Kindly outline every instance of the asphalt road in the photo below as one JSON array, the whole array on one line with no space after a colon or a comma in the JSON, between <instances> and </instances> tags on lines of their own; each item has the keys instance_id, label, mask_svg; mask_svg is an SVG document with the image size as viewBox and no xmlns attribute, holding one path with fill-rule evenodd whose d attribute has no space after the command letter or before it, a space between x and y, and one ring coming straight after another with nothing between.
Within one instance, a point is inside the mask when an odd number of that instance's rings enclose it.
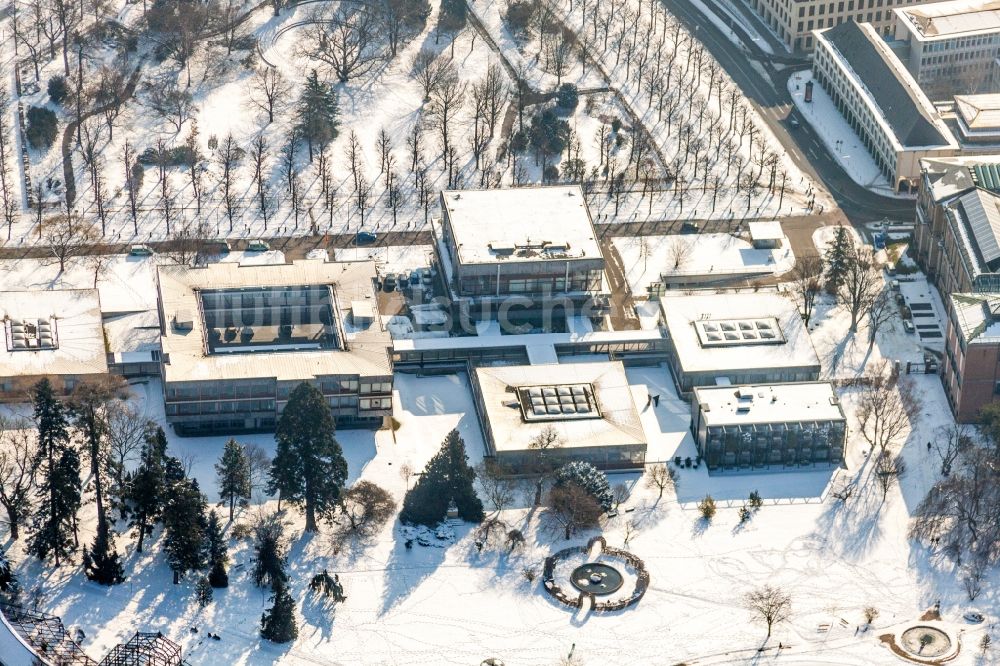
<instances>
[{"instance_id":1,"label":"asphalt road","mask_svg":"<svg viewBox=\"0 0 1000 666\"><path fill-rule=\"evenodd\" d=\"M788 116L794 105L785 85L794 68L777 71L768 64L758 61L766 56L733 43L707 18L687 0L663 0L666 7L711 53L739 87L764 119L796 165L814 180L824 184L848 219L857 226L887 217L892 220L910 221L914 218L915 201L901 200L878 195L852 181L830 154L814 131L805 123L793 130L788 123Z\"/></svg>"}]
</instances>

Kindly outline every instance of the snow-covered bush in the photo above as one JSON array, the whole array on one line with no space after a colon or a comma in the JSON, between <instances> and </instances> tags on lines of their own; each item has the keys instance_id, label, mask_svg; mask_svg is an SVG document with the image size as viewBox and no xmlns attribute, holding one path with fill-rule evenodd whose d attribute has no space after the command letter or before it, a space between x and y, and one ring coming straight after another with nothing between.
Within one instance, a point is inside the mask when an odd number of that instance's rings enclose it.
<instances>
[{"instance_id":1,"label":"snow-covered bush","mask_svg":"<svg viewBox=\"0 0 1000 666\"><path fill-rule=\"evenodd\" d=\"M563 466L556 473L556 486L561 486L570 483L575 483L593 497L604 511L611 510L613 503L613 494L609 483L606 474L589 463L580 461L574 461Z\"/></svg>"}]
</instances>

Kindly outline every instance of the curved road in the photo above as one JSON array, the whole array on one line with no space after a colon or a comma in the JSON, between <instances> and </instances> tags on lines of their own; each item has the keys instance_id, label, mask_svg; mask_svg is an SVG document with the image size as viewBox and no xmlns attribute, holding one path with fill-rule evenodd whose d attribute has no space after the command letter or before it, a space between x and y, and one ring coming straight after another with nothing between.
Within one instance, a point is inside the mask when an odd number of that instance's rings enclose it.
<instances>
[{"instance_id":1,"label":"curved road","mask_svg":"<svg viewBox=\"0 0 1000 666\"><path fill-rule=\"evenodd\" d=\"M815 180L823 183L849 220L856 225L889 217L894 220L910 221L914 218L915 201L885 197L872 192L854 182L831 156L815 132L805 123L792 131L786 120L794 105L785 85L794 68L790 67L777 72L766 63L767 56L761 52L754 54L730 41L717 27L687 0L663 0L665 6L711 53L726 71L765 120L773 133L799 168Z\"/></svg>"}]
</instances>

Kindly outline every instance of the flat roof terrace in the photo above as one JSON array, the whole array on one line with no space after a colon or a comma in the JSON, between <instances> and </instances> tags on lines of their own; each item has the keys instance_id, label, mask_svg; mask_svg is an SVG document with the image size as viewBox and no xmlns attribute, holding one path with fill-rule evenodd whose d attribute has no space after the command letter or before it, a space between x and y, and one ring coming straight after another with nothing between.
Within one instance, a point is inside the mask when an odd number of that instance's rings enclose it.
<instances>
[{"instance_id":1,"label":"flat roof terrace","mask_svg":"<svg viewBox=\"0 0 1000 666\"><path fill-rule=\"evenodd\" d=\"M582 189L578 186L554 186L483 190L444 191L441 196L442 206L446 211L460 264L486 264L550 260L603 259Z\"/></svg>"}]
</instances>

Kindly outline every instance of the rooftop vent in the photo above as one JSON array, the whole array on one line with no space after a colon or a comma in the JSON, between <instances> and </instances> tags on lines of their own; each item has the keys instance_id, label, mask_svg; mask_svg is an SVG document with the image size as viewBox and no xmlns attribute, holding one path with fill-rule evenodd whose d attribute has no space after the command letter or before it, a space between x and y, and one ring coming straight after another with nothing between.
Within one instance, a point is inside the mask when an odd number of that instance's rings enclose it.
<instances>
[{"instance_id":1,"label":"rooftop vent","mask_svg":"<svg viewBox=\"0 0 1000 666\"><path fill-rule=\"evenodd\" d=\"M194 323L193 319L188 310L180 309L175 312L173 318L173 325L176 330L192 330Z\"/></svg>"}]
</instances>

